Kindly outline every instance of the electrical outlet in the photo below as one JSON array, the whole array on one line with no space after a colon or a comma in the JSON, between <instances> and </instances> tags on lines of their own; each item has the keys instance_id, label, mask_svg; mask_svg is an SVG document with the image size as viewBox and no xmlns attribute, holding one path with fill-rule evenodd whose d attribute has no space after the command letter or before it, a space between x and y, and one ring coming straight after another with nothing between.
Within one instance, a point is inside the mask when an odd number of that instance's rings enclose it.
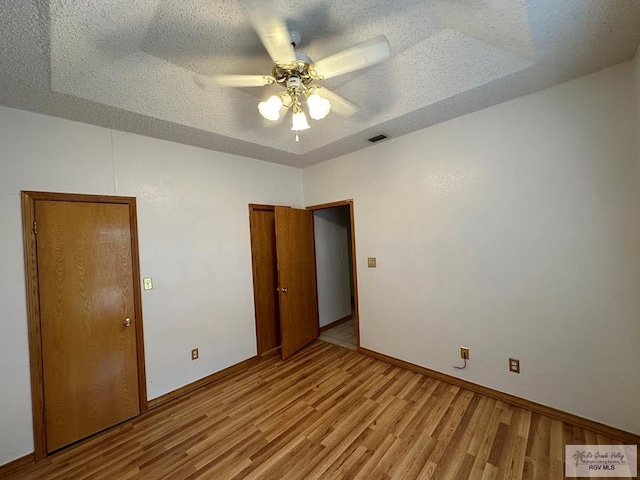
<instances>
[{"instance_id":1,"label":"electrical outlet","mask_svg":"<svg viewBox=\"0 0 640 480\"><path fill-rule=\"evenodd\" d=\"M368 257L368 267L371 268L376 268L376 258L374 257Z\"/></svg>"},{"instance_id":2,"label":"electrical outlet","mask_svg":"<svg viewBox=\"0 0 640 480\"><path fill-rule=\"evenodd\" d=\"M195 360L197 360L199 357L199 353L198 348L196 348L191 351L191 355L192 361Z\"/></svg>"},{"instance_id":3,"label":"electrical outlet","mask_svg":"<svg viewBox=\"0 0 640 480\"><path fill-rule=\"evenodd\" d=\"M152 278L150 277L146 278L144 278L143 281L144 290L149 290L153 289Z\"/></svg>"},{"instance_id":4,"label":"electrical outlet","mask_svg":"<svg viewBox=\"0 0 640 480\"><path fill-rule=\"evenodd\" d=\"M519 359L509 358L509 371L513 373L520 373L520 363Z\"/></svg>"},{"instance_id":5,"label":"electrical outlet","mask_svg":"<svg viewBox=\"0 0 640 480\"><path fill-rule=\"evenodd\" d=\"M460 349L460 355L462 359L464 359L468 360L469 358L469 348L467 347L461 346Z\"/></svg>"}]
</instances>

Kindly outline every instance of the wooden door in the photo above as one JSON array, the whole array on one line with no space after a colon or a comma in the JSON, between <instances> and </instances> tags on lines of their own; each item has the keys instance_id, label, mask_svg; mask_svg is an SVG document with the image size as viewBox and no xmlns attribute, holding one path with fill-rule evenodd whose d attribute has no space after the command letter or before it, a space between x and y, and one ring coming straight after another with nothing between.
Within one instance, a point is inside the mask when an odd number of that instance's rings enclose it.
<instances>
[{"instance_id":1,"label":"wooden door","mask_svg":"<svg viewBox=\"0 0 640 480\"><path fill-rule=\"evenodd\" d=\"M35 206L37 267L42 347L42 363L47 453L137 415L139 411L138 369L136 344L134 278L129 205L124 204L37 200Z\"/></svg>"},{"instance_id":2,"label":"wooden door","mask_svg":"<svg viewBox=\"0 0 640 480\"><path fill-rule=\"evenodd\" d=\"M286 207L275 207L275 222L279 297L282 358L285 359L318 337L318 318L313 221L313 215L311 211L297 209Z\"/></svg>"},{"instance_id":3,"label":"wooden door","mask_svg":"<svg viewBox=\"0 0 640 480\"><path fill-rule=\"evenodd\" d=\"M280 325L277 286L276 250L274 206L250 205L250 220L254 297L256 323L257 349L259 356L280 347Z\"/></svg>"}]
</instances>

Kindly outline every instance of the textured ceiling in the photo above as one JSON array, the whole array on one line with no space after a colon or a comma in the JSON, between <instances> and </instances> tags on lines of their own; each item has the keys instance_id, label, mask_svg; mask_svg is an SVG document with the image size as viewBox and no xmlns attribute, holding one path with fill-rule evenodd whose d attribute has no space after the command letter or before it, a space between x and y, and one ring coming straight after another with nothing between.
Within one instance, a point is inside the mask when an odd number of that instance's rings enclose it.
<instances>
[{"instance_id":1,"label":"textured ceiling","mask_svg":"<svg viewBox=\"0 0 640 480\"><path fill-rule=\"evenodd\" d=\"M631 59L640 40L640 0L431 0L273 1L272 5L303 38L297 48L315 61L382 33L390 40L392 58L380 65L322 82L359 106L360 110L348 119L331 114L324 120L311 122L312 129L301 132L299 144L295 142L289 115L276 125L261 118L255 106L276 86L253 89L200 89L192 80L194 73L269 74L273 65L247 20L245 5L242 1L179 0L0 0L0 104L197 146L302 167L369 146L367 138L380 133L395 137Z\"/></svg>"}]
</instances>

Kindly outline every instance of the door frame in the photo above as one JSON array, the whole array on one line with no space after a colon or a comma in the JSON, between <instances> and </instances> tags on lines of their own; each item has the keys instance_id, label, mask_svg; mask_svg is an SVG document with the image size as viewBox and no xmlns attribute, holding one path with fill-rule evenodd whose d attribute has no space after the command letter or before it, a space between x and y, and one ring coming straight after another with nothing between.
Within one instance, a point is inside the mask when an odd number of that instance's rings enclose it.
<instances>
[{"instance_id":1,"label":"door frame","mask_svg":"<svg viewBox=\"0 0 640 480\"><path fill-rule=\"evenodd\" d=\"M35 219L35 202L41 200L92 203L107 203L128 205L130 222L134 303L135 318L139 403L140 413L148 410L142 314L137 222L136 197L130 197L28 191L21 191L26 293L28 334L31 386L35 462L39 461L47 457L46 438L46 426L44 416L44 384L42 358L42 344L37 261L36 241L34 229Z\"/></svg>"},{"instance_id":2,"label":"door frame","mask_svg":"<svg viewBox=\"0 0 640 480\"><path fill-rule=\"evenodd\" d=\"M357 266L356 243L354 211L354 203L353 199L348 199L346 200L336 201L328 203L309 206L305 209L313 211L326 209L335 207L348 206L351 226L351 235L352 259L353 278L354 300L354 313L357 337L357 351L360 352L360 339L359 316L358 281L357 283Z\"/></svg>"}]
</instances>

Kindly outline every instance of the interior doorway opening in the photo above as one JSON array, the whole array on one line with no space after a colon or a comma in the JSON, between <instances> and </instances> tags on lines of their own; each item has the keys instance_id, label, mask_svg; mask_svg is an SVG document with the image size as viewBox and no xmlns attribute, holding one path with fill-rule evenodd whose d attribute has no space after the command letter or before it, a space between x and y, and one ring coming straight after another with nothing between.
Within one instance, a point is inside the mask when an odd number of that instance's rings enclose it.
<instances>
[{"instance_id":1,"label":"interior doorway opening","mask_svg":"<svg viewBox=\"0 0 640 480\"><path fill-rule=\"evenodd\" d=\"M347 200L309 207L304 212L290 207L250 204L249 211L251 238L257 353L259 357L275 354L285 358L320 336L320 330L327 331L332 327L338 327L343 331L350 328L349 334L327 334L334 339L333 343L356 351L359 347L358 303L353 201ZM341 288L339 292L325 289L327 283L331 283L331 275L326 275L326 266L341 273ZM326 240L330 240L325 249L319 273L316 255L319 251L315 243L322 243ZM287 258L296 260L292 263L306 265L303 271L290 275L292 264ZM331 299L337 294L341 295L339 305L333 305ZM297 302L301 288L306 292L303 301ZM299 219L291 224L287 219L290 213ZM318 308L318 300L322 295L323 307ZM340 241L340 248L334 248L332 242ZM323 287L317 288L318 279L323 282ZM309 231L309 224L311 228L311 235L300 233ZM319 317L321 310L323 315L322 322ZM331 233L327 238L325 229ZM322 231L318 237L316 230Z\"/></svg>"},{"instance_id":2,"label":"interior doorway opening","mask_svg":"<svg viewBox=\"0 0 640 480\"><path fill-rule=\"evenodd\" d=\"M318 317L313 226L313 216L312 211L280 206L249 205L254 289L254 298L257 342L257 352L260 357L273 353L279 353L285 359L291 356L318 337Z\"/></svg>"},{"instance_id":3,"label":"interior doorway opening","mask_svg":"<svg viewBox=\"0 0 640 480\"><path fill-rule=\"evenodd\" d=\"M354 204L353 199L334 202L306 207L314 213L314 235L316 246L316 266L318 291L320 339L357 351L360 346L360 340L356 242Z\"/></svg>"},{"instance_id":4,"label":"interior doorway opening","mask_svg":"<svg viewBox=\"0 0 640 480\"><path fill-rule=\"evenodd\" d=\"M331 207L314 210L314 226L319 323L320 339L327 342L339 345L352 350L357 350L358 341L355 320L355 298L351 219L351 212L350 205L340 205Z\"/></svg>"}]
</instances>

